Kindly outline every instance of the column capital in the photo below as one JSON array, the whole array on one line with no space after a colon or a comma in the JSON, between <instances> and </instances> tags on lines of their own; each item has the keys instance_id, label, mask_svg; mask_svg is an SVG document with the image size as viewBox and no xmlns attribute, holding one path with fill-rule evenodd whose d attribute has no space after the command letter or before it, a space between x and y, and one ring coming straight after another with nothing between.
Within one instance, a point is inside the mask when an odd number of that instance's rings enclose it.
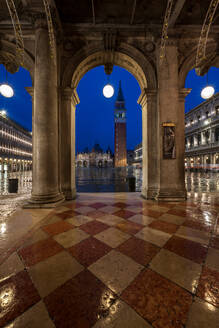
<instances>
[{"instance_id":1,"label":"column capital","mask_svg":"<svg viewBox=\"0 0 219 328\"><path fill-rule=\"evenodd\" d=\"M179 89L179 99L180 101L184 101L186 96L191 92L192 88L181 88L183 89Z\"/></svg>"},{"instance_id":2,"label":"column capital","mask_svg":"<svg viewBox=\"0 0 219 328\"><path fill-rule=\"evenodd\" d=\"M80 100L76 90L76 88L67 87L62 89L61 88L61 93L62 99L67 101L71 101L72 105L75 106L80 103Z\"/></svg>"},{"instance_id":3,"label":"column capital","mask_svg":"<svg viewBox=\"0 0 219 328\"><path fill-rule=\"evenodd\" d=\"M138 99L138 104L142 106L142 108L149 102L155 100L157 95L157 91L156 89L152 89L146 88L142 90L141 94Z\"/></svg>"}]
</instances>

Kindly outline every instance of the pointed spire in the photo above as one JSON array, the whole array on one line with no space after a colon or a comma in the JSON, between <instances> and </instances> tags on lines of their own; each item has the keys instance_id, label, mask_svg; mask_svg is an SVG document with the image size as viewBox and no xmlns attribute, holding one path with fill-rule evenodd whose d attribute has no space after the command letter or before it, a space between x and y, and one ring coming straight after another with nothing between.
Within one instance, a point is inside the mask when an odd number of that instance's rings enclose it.
<instances>
[{"instance_id":1,"label":"pointed spire","mask_svg":"<svg viewBox=\"0 0 219 328\"><path fill-rule=\"evenodd\" d=\"M119 89L117 97L117 100L116 101L120 102L124 102L125 101L124 98L122 89L121 84L121 79L119 82Z\"/></svg>"}]
</instances>

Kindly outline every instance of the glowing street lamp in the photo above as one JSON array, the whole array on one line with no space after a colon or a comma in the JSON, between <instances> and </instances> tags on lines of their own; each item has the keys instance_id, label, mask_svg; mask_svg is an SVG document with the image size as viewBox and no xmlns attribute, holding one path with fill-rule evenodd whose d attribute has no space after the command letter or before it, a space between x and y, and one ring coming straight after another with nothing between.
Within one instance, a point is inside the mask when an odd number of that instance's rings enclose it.
<instances>
[{"instance_id":1,"label":"glowing street lamp","mask_svg":"<svg viewBox=\"0 0 219 328\"><path fill-rule=\"evenodd\" d=\"M103 89L103 95L107 98L111 98L114 94L114 89L112 85L110 84L106 84Z\"/></svg>"},{"instance_id":2,"label":"glowing street lamp","mask_svg":"<svg viewBox=\"0 0 219 328\"><path fill-rule=\"evenodd\" d=\"M0 84L0 92L4 97L9 98L13 97L14 93L14 91L12 87L10 85L6 84L2 84L1 86Z\"/></svg>"},{"instance_id":3,"label":"glowing street lamp","mask_svg":"<svg viewBox=\"0 0 219 328\"><path fill-rule=\"evenodd\" d=\"M212 97L214 95L215 91L215 89L211 86L206 86L206 87L202 89L201 93L201 97L204 99L208 99Z\"/></svg>"},{"instance_id":4,"label":"glowing street lamp","mask_svg":"<svg viewBox=\"0 0 219 328\"><path fill-rule=\"evenodd\" d=\"M0 115L4 116L8 115L7 114L6 110L0 110Z\"/></svg>"}]
</instances>

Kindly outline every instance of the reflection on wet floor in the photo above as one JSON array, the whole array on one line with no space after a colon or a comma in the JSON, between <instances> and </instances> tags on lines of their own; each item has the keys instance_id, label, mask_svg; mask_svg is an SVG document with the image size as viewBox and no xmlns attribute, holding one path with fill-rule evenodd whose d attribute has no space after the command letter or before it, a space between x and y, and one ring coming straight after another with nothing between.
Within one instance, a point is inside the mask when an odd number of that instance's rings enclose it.
<instances>
[{"instance_id":1,"label":"reflection on wet floor","mask_svg":"<svg viewBox=\"0 0 219 328\"><path fill-rule=\"evenodd\" d=\"M0 224L2 219L12 214L18 207L22 206L30 196L32 185L32 172L30 171L18 172L8 173L6 170L5 173L1 173L0 176L0 207L1 211ZM9 179L18 179L18 193L9 193L8 190L8 183Z\"/></svg>"},{"instance_id":2,"label":"reflection on wet floor","mask_svg":"<svg viewBox=\"0 0 219 328\"><path fill-rule=\"evenodd\" d=\"M202 172L186 172L185 178L186 186L188 192L192 191L193 192L218 192L219 190L219 173L211 172L206 173Z\"/></svg>"},{"instance_id":3,"label":"reflection on wet floor","mask_svg":"<svg viewBox=\"0 0 219 328\"><path fill-rule=\"evenodd\" d=\"M142 169L133 167L129 167L125 168L76 168L76 183L78 192L129 192L129 178L134 177L135 179L135 191L140 192L142 184ZM211 172L206 173L202 172L186 172L185 177L186 187L188 192L219 192L219 173ZM32 180L32 171L27 171L25 172L17 172L0 174L0 195L8 195L8 179L18 178L18 194L28 194L31 192Z\"/></svg>"},{"instance_id":4,"label":"reflection on wet floor","mask_svg":"<svg viewBox=\"0 0 219 328\"><path fill-rule=\"evenodd\" d=\"M9 194L8 189L8 185L9 179L18 179L18 192L19 194L23 194L30 193L32 186L32 171L13 172L9 173L8 172L8 171L3 172L5 173L0 172L0 195L5 195Z\"/></svg>"}]
</instances>

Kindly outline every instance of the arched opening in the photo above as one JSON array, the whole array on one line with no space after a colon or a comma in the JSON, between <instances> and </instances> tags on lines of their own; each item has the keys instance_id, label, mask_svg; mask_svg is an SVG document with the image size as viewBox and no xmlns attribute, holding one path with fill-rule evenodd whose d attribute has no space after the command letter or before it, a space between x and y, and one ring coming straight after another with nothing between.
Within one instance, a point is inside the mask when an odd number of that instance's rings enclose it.
<instances>
[{"instance_id":1,"label":"arched opening","mask_svg":"<svg viewBox=\"0 0 219 328\"><path fill-rule=\"evenodd\" d=\"M129 154L134 152L136 145L141 144L142 138L142 114L141 109L137 102L141 92L139 85L135 78L126 70L115 65L109 79L115 90L114 96L110 99L103 97L103 87L107 82L108 78L104 71L104 66L100 66L90 70L83 77L78 85L77 91L80 101L76 108L76 163L80 157L89 158L90 164L87 170L87 183L89 190L98 191L114 191L129 191L129 187L128 182L130 177L137 178L137 191L141 191L141 169L134 167L135 158L128 160ZM125 116L124 124L126 135L121 137L120 143L125 142L125 156L126 164L118 167L115 164L115 154L118 153L116 147L118 147L116 133L118 133L116 124L118 115L116 107L118 96L121 90L123 100L119 103L121 115ZM85 184L80 183L85 173L81 170L76 168L76 184L78 192L86 190Z\"/></svg>"},{"instance_id":2,"label":"arched opening","mask_svg":"<svg viewBox=\"0 0 219 328\"><path fill-rule=\"evenodd\" d=\"M0 63L2 59L2 62L6 65L0 64L0 85L4 84L8 85L13 89L13 93L12 97L8 97L4 92L0 93L0 167L0 194L16 193L21 194L26 194L26 197L29 197L32 186L32 100L30 95L25 88L32 89L32 78L30 72L26 69L22 67L16 66L16 62L9 63L4 63L4 56L0 57Z\"/></svg>"},{"instance_id":3,"label":"arched opening","mask_svg":"<svg viewBox=\"0 0 219 328\"><path fill-rule=\"evenodd\" d=\"M114 65L124 68L134 76L138 82L141 92L138 102L142 108L142 123L143 127L142 146L142 158L143 174L142 193L146 198L147 196L151 177L153 180L153 185L157 184L158 175L154 173L157 169L157 136L153 133L157 128L156 88L157 82L155 71L145 56L136 56L139 55L135 48L131 56L121 52L114 52ZM104 65L106 62L105 54L102 50L101 52L96 52L87 56L87 54L80 53L80 58L72 58L67 66L63 75L62 83L64 88L64 92L68 91L71 95L69 100L70 104L69 106L65 101L66 110L69 111L68 106L74 111L80 101L77 91L78 86L80 81L85 74L92 69L98 66ZM62 189L65 194L67 199L74 197L71 195L76 193L76 189L72 190L67 181L69 174L65 174L63 169L66 164L62 162L61 167L61 171ZM74 159L75 155L74 150L74 141L72 137L71 148L73 152L70 158ZM148 139L150 139L151 150L150 154L147 150ZM75 179L73 171L70 172L73 180ZM66 122L66 118L62 117L61 121ZM148 114L150 117L150 124L147 119ZM90 157L90 166L92 166L92 160ZM65 115L65 111L62 111L62 115ZM75 127L75 122L73 117L73 124ZM150 131L146 128L150 125ZM65 140L65 135L61 139ZM63 153L62 158L66 158ZM156 151L152 149L154 147ZM151 157L149 161L149 156Z\"/></svg>"}]
</instances>

